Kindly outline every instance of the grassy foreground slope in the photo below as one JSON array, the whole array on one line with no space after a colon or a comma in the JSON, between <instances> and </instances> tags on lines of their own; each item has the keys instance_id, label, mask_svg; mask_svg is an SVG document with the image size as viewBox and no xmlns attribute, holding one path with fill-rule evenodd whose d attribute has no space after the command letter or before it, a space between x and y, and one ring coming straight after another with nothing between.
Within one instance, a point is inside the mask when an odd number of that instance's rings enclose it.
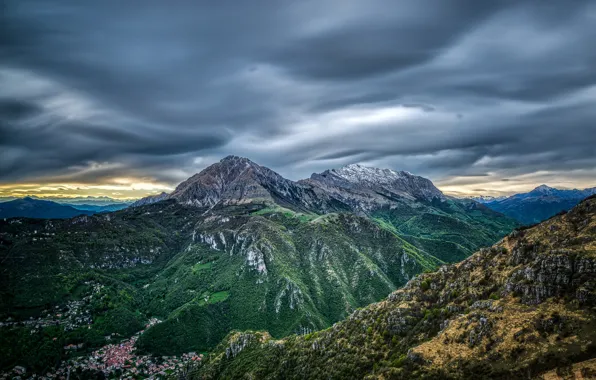
<instances>
[{"instance_id":1,"label":"grassy foreground slope","mask_svg":"<svg viewBox=\"0 0 596 380\"><path fill-rule=\"evenodd\" d=\"M549 370L592 358L596 355L596 197L582 202L567 214L558 216L529 229L514 232L490 249L483 249L461 263L441 267L437 272L420 275L382 301L356 311L345 320L323 331L276 340L264 332L234 332L228 336L206 362L189 373L191 379L305 379L320 379L499 378L534 378Z\"/></svg>"}]
</instances>

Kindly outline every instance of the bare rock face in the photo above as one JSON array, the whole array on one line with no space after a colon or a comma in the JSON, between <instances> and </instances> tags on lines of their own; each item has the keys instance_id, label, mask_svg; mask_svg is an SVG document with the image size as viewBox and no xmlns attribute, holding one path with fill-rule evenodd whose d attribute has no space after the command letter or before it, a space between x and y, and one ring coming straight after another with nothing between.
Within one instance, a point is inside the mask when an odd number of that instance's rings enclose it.
<instances>
[{"instance_id":1,"label":"bare rock face","mask_svg":"<svg viewBox=\"0 0 596 380\"><path fill-rule=\"evenodd\" d=\"M201 206L213 207L218 204L225 205L240 204L258 201L269 203L275 203L285 207L290 207L303 210L311 210L315 209L330 210L341 208L341 205L335 205L333 200L327 195L310 186L294 182L265 167L259 165L246 158L234 156L229 156L181 183L169 197L183 203Z\"/></svg>"},{"instance_id":2,"label":"bare rock face","mask_svg":"<svg viewBox=\"0 0 596 380\"><path fill-rule=\"evenodd\" d=\"M170 196L179 201L204 206L212 206L223 200L231 203L251 199L273 199L265 185L268 179L283 186L283 178L276 176L274 172L260 166L247 159L234 156L229 156L209 167L180 184Z\"/></svg>"},{"instance_id":3,"label":"bare rock face","mask_svg":"<svg viewBox=\"0 0 596 380\"><path fill-rule=\"evenodd\" d=\"M168 198L168 194L164 192L161 193L156 195L154 195L148 196L140 199L130 205L130 207L137 207L151 204L164 200Z\"/></svg>"},{"instance_id":4,"label":"bare rock face","mask_svg":"<svg viewBox=\"0 0 596 380\"><path fill-rule=\"evenodd\" d=\"M548 298L565 294L570 288L575 289L588 278L596 278L596 261L585 258L577 258L569 252L556 253L552 255L535 255L532 261L528 262L524 266L512 273L506 284L506 290L521 297L523 302L530 304L537 304L543 302ZM582 304L593 303L593 297L589 297L586 293L578 289L577 297Z\"/></svg>"},{"instance_id":5,"label":"bare rock face","mask_svg":"<svg viewBox=\"0 0 596 380\"><path fill-rule=\"evenodd\" d=\"M132 205L136 206L153 203L165 199L174 199L182 203L202 207L209 207L255 203L275 204L296 210L323 213L342 211L354 211L362 214L380 207L391 206L400 201L414 202L423 201L443 200L447 199L428 179L405 172L354 165L313 174L310 179L295 182L284 178L272 170L257 164L246 158L234 156L228 156L184 181L170 195L162 194L145 198Z\"/></svg>"},{"instance_id":6,"label":"bare rock face","mask_svg":"<svg viewBox=\"0 0 596 380\"><path fill-rule=\"evenodd\" d=\"M226 349L226 358L235 357L253 342L257 340L257 338L254 334L248 333L240 333L230 338L229 346Z\"/></svg>"},{"instance_id":7,"label":"bare rock face","mask_svg":"<svg viewBox=\"0 0 596 380\"><path fill-rule=\"evenodd\" d=\"M328 170L320 174L312 174L311 179L345 188L363 190L367 189L371 190L382 189L389 193L408 198L431 200L434 198L442 199L444 196L441 191L434 186L431 181L423 177L417 176L405 171L396 171L389 169L382 169L364 166L357 164L353 164L338 169Z\"/></svg>"},{"instance_id":8,"label":"bare rock face","mask_svg":"<svg viewBox=\"0 0 596 380\"><path fill-rule=\"evenodd\" d=\"M414 175L409 172L375 168L354 164L339 169L335 169L313 174L310 179L299 182L318 187L344 203L348 204L353 209L365 212L384 206L389 206L397 201L432 201L433 199L444 200L445 196L440 190L436 188L430 180Z\"/></svg>"}]
</instances>

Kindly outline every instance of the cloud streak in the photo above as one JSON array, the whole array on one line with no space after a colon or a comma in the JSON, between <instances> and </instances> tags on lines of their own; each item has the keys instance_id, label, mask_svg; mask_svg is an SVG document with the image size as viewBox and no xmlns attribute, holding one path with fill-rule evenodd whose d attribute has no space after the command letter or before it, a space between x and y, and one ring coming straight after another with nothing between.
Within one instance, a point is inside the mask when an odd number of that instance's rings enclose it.
<instances>
[{"instance_id":1,"label":"cloud streak","mask_svg":"<svg viewBox=\"0 0 596 380\"><path fill-rule=\"evenodd\" d=\"M592 187L596 178L596 52L591 47L596 37L596 6L593 1L559 2L502 1L488 2L453 0L339 2L328 0L276 4L257 0L246 4L195 2L173 8L155 0L139 4L111 1L83 5L78 2L6 1L0 20L0 183L9 186L28 183L90 183L109 185L114 178L136 178L139 183L155 183L162 187L172 186L226 154L244 155L295 180L313 172L354 162L411 171L429 177L449 191L513 191L542 182Z\"/></svg>"}]
</instances>

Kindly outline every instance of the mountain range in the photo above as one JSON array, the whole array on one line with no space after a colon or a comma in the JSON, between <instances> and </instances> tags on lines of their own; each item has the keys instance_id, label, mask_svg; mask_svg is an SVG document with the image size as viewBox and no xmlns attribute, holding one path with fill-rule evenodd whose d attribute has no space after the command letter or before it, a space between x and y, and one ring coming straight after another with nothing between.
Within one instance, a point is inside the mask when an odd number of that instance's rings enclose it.
<instances>
[{"instance_id":1,"label":"mountain range","mask_svg":"<svg viewBox=\"0 0 596 380\"><path fill-rule=\"evenodd\" d=\"M484 204L489 202L502 200L508 198L508 196L497 196L483 195L479 195L477 196L467 197L470 199Z\"/></svg>"},{"instance_id":2,"label":"mountain range","mask_svg":"<svg viewBox=\"0 0 596 380\"><path fill-rule=\"evenodd\" d=\"M565 189L563 190L550 187L545 185L541 185L527 193L516 194L512 196L502 199L496 199L484 201L484 205L517 220L522 223L528 225L538 223L551 217L560 212L567 211L576 205L582 200L591 195L596 194L596 187L581 190L575 189L569 190Z\"/></svg>"},{"instance_id":3,"label":"mountain range","mask_svg":"<svg viewBox=\"0 0 596 380\"><path fill-rule=\"evenodd\" d=\"M126 199L113 198L105 196L76 196L72 197L68 196L47 196L41 197L34 195L27 195L26 197L38 200L45 200L63 204L73 205L74 206L83 204L99 206L114 204L123 204L130 205L133 201ZM25 197L3 196L5 197L0 197L0 202L5 202L23 198Z\"/></svg>"},{"instance_id":4,"label":"mountain range","mask_svg":"<svg viewBox=\"0 0 596 380\"><path fill-rule=\"evenodd\" d=\"M371 168L356 164L352 164L341 168L313 174L309 179L294 182L281 178L295 191L309 191L316 188L317 194L309 194L312 201L320 203L312 206L353 212L365 216L368 208L377 209L381 205L392 205L391 196L406 199L443 199L447 198L430 181L407 172L398 172L388 169ZM89 214L120 210L130 206L137 207L168 199L178 199L184 202L196 202L208 204L220 202L218 197L231 198L225 202L234 202L234 197L223 193L218 196L217 190L210 189L210 195L196 196L192 192L193 183L201 189L208 189L204 184L216 180L207 173L199 173L183 183L171 194L163 192L134 201L123 201L107 197L45 198L28 197L24 198L1 198L0 209L0 217L63 218L68 218L81 214ZM585 198L596 193L596 188L578 189L557 189L542 184L529 192L506 196L476 196L467 199L480 203L493 210L506 215L526 225L538 223L560 212L567 211ZM321 197L325 192L340 204L332 205L324 205L325 201ZM271 192L264 199L280 203L287 201ZM236 195L236 198L259 199L259 194ZM227 160L248 160L239 157L229 156Z\"/></svg>"},{"instance_id":5,"label":"mountain range","mask_svg":"<svg viewBox=\"0 0 596 380\"><path fill-rule=\"evenodd\" d=\"M189 379L244 378L267 379L570 379L596 378L596 366L593 359L596 354L596 216L596 197L591 196L565 215L561 215L528 229L517 230L490 248L483 249L458 264L443 266L435 272L417 276L384 300L353 312L344 320L322 331L276 339L266 332L233 332L202 362L185 372L184 377Z\"/></svg>"},{"instance_id":6,"label":"mountain range","mask_svg":"<svg viewBox=\"0 0 596 380\"><path fill-rule=\"evenodd\" d=\"M126 203L121 202L115 203L99 205L93 204L83 204L85 203L77 204L67 204L78 210L87 211L91 211L95 213L107 212L111 212L121 210L130 206L131 203L127 202Z\"/></svg>"},{"instance_id":7,"label":"mountain range","mask_svg":"<svg viewBox=\"0 0 596 380\"><path fill-rule=\"evenodd\" d=\"M190 351L206 351L216 346L231 330L267 330L277 339L293 333L310 333L342 320L355 310L382 299L419 274L466 258L479 248L494 243L514 229L517 222L474 201L448 198L427 179L404 172L353 165L312 175L308 180L292 181L245 158L229 156L181 183L173 192L144 199L121 211L57 220L14 218L0 222L0 257L3 262L0 279L0 321L22 321L32 317L40 328L15 327L0 337L0 367L5 368L20 364L38 372L70 354L60 347L73 344L93 348L105 343L105 335L133 336L150 316L164 321L147 329L135 343L140 352L169 356ZM78 318L65 322L63 317L55 317L51 310L73 310L76 304ZM60 326L45 327L47 317Z\"/></svg>"},{"instance_id":8,"label":"mountain range","mask_svg":"<svg viewBox=\"0 0 596 380\"><path fill-rule=\"evenodd\" d=\"M39 198L25 197L4 202L0 202L0 218L24 217L31 218L53 219L70 218L80 215L89 215L102 212L115 211L128 207L128 203L95 204L75 203L71 204L67 203L60 203L48 200L44 200Z\"/></svg>"},{"instance_id":9,"label":"mountain range","mask_svg":"<svg viewBox=\"0 0 596 380\"><path fill-rule=\"evenodd\" d=\"M313 174L310 179L295 182L284 178L275 172L242 157L229 156L183 182L169 195L164 193L137 201L137 206L165 199L176 199L181 202L202 206L226 205L243 203L247 200L259 200L306 211L352 211L365 212L367 208L374 209L402 200L413 201L417 200L430 201L434 199L444 200L445 196L428 179L405 172L398 172L388 169L377 169L354 164L341 168Z\"/></svg>"},{"instance_id":10,"label":"mountain range","mask_svg":"<svg viewBox=\"0 0 596 380\"><path fill-rule=\"evenodd\" d=\"M71 218L80 215L89 215L94 213L88 210L79 210L69 205L65 205L50 201L35 199L28 197L0 203L0 218L24 217L31 218L43 218L47 219L56 218Z\"/></svg>"}]
</instances>

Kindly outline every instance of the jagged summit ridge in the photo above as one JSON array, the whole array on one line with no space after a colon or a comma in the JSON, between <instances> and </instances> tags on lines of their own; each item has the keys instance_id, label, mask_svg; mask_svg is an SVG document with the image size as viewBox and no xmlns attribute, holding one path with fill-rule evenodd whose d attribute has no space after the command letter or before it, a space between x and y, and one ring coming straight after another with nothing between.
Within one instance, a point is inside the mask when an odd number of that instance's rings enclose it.
<instances>
[{"instance_id":1,"label":"jagged summit ridge","mask_svg":"<svg viewBox=\"0 0 596 380\"><path fill-rule=\"evenodd\" d=\"M559 189L543 184L533 189L533 190L528 193L524 194L517 194L511 197L526 197L530 196L537 197L545 197L552 196L571 199L574 198L580 200L589 196L596 193L596 188L576 189Z\"/></svg>"},{"instance_id":2,"label":"jagged summit ridge","mask_svg":"<svg viewBox=\"0 0 596 380\"><path fill-rule=\"evenodd\" d=\"M391 169L383 169L365 166L358 164L351 164L338 169L332 169L331 172L351 182L358 183L364 183L390 185L392 181L408 176L412 176L412 174L404 171L395 171Z\"/></svg>"},{"instance_id":3,"label":"jagged summit ridge","mask_svg":"<svg viewBox=\"0 0 596 380\"><path fill-rule=\"evenodd\" d=\"M377 202L384 203L391 199L401 198L405 199L431 201L436 198L441 200L445 198L444 194L428 179L403 171L399 171L369 167L358 164L351 164L338 169L327 170L321 173L314 173L307 182L323 187L328 191L338 194L342 198L351 197L354 201L354 196L372 199L377 199Z\"/></svg>"},{"instance_id":4,"label":"jagged summit ridge","mask_svg":"<svg viewBox=\"0 0 596 380\"><path fill-rule=\"evenodd\" d=\"M320 192L311 186L288 180L269 168L257 164L247 158L235 156L228 156L180 184L169 197L183 203L206 207L213 207L218 204L225 205L255 202L273 203L299 210L320 210L324 212L337 209L328 195Z\"/></svg>"},{"instance_id":5,"label":"jagged summit ridge","mask_svg":"<svg viewBox=\"0 0 596 380\"><path fill-rule=\"evenodd\" d=\"M346 179L359 184L372 187L383 187L390 190L402 191L417 197L428 199L437 198L444 198L442 192L433 185L431 181L423 177L418 176L406 171L397 171L390 169L383 169L365 166L358 164L353 164L333 171L334 173Z\"/></svg>"},{"instance_id":6,"label":"jagged summit ridge","mask_svg":"<svg viewBox=\"0 0 596 380\"><path fill-rule=\"evenodd\" d=\"M137 207L155 203L163 200L168 198L169 194L165 192L163 192L155 195L151 195L140 199L130 205L130 207Z\"/></svg>"},{"instance_id":7,"label":"jagged summit ridge","mask_svg":"<svg viewBox=\"0 0 596 380\"><path fill-rule=\"evenodd\" d=\"M538 186L529 192L530 195L533 196L541 197L556 196L561 190L556 189L545 184L541 184L543 185Z\"/></svg>"},{"instance_id":8,"label":"jagged summit ridge","mask_svg":"<svg viewBox=\"0 0 596 380\"><path fill-rule=\"evenodd\" d=\"M234 155L228 155L220 160L219 162L221 163L250 164L254 164L254 162L249 159L248 158Z\"/></svg>"},{"instance_id":9,"label":"jagged summit ridge","mask_svg":"<svg viewBox=\"0 0 596 380\"><path fill-rule=\"evenodd\" d=\"M202 206L213 206L223 199L240 202L245 199L269 199L270 195L263 186L265 182L283 183L283 178L276 173L266 168L260 166L246 158L234 156L228 156L179 184L170 197L186 203Z\"/></svg>"},{"instance_id":10,"label":"jagged summit ridge","mask_svg":"<svg viewBox=\"0 0 596 380\"><path fill-rule=\"evenodd\" d=\"M285 178L269 168L259 165L247 158L229 155L181 183L171 194L166 196L162 194L136 202L134 206L142 205L164 199L174 199L180 202L201 207L213 207L219 204L224 205L256 202L274 203L285 207L322 213L348 210L367 211L399 199L413 201L431 201L436 198L442 200L446 197L428 179L414 175L408 172L369 167L354 163L338 169L327 170L320 174L314 173L310 179L295 182Z\"/></svg>"},{"instance_id":11,"label":"jagged summit ridge","mask_svg":"<svg viewBox=\"0 0 596 380\"><path fill-rule=\"evenodd\" d=\"M555 190L555 189L545 184L541 184L543 185L538 186L534 189L532 190L535 191L546 192L548 191Z\"/></svg>"}]
</instances>

